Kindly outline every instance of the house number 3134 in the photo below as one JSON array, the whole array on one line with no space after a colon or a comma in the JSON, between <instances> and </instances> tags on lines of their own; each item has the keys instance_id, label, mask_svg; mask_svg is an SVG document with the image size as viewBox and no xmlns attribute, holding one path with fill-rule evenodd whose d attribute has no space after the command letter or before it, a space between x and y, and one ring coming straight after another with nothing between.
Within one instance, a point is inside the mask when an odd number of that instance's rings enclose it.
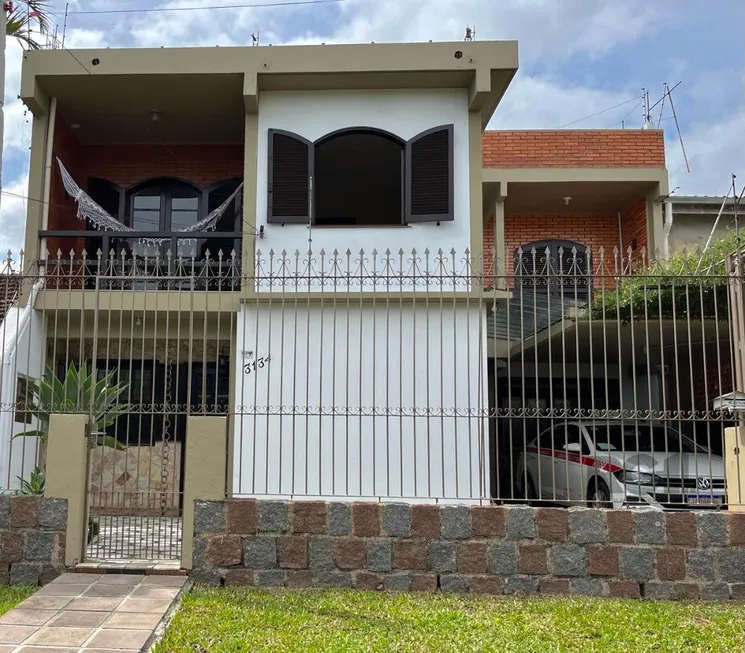
<instances>
[{"instance_id":1,"label":"house number 3134","mask_svg":"<svg viewBox=\"0 0 745 653\"><path fill-rule=\"evenodd\" d=\"M264 368L270 361L270 356L257 358L255 361L251 361L245 364L243 368L245 374L249 374L256 371L258 369Z\"/></svg>"}]
</instances>

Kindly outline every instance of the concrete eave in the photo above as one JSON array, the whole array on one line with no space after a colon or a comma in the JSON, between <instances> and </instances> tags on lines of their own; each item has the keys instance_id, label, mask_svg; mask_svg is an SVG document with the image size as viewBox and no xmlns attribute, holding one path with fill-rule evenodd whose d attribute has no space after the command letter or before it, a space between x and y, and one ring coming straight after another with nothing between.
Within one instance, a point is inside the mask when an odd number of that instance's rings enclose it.
<instances>
[{"instance_id":1,"label":"concrete eave","mask_svg":"<svg viewBox=\"0 0 745 653\"><path fill-rule=\"evenodd\" d=\"M595 182L608 183L642 183L647 182L651 185L658 184L658 197L664 197L669 193L668 178L668 171L662 168L511 168L507 169L493 168L482 169L482 183L488 188L492 189L498 184L501 189L503 184L516 183L591 183Z\"/></svg>"},{"instance_id":2,"label":"concrete eave","mask_svg":"<svg viewBox=\"0 0 745 653\"><path fill-rule=\"evenodd\" d=\"M45 95L55 95L70 78L85 78L91 95L96 95L95 77L122 76L134 80L140 75L162 76L164 90L171 84L178 84L181 75L244 75L243 95L247 111L255 112L261 90L282 90L462 88L469 89L469 110L481 113L482 125L486 125L518 67L517 41L476 41L469 42L413 43L292 46L104 49L28 51L24 53L21 81L20 97L35 115L43 113L48 102Z\"/></svg>"}]
</instances>

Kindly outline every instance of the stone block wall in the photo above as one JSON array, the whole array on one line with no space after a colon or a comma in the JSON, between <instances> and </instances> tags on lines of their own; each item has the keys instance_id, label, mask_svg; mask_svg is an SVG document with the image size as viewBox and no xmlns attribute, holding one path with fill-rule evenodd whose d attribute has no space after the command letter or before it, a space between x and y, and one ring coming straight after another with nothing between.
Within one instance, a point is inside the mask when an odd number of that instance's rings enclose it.
<instances>
[{"instance_id":1,"label":"stone block wall","mask_svg":"<svg viewBox=\"0 0 745 653\"><path fill-rule=\"evenodd\" d=\"M64 571L66 529L67 521L67 501L63 499L51 499L34 496L19 496L3 493L0 497L0 585L36 585L48 583Z\"/></svg>"},{"instance_id":2,"label":"stone block wall","mask_svg":"<svg viewBox=\"0 0 745 653\"><path fill-rule=\"evenodd\" d=\"M745 599L745 514L714 512L676 512L548 508L377 503L340 503L232 499L224 501L196 502L193 577L195 581L216 585L250 585L297 588L320 587L514 594L565 594L666 599Z\"/></svg>"}]
</instances>

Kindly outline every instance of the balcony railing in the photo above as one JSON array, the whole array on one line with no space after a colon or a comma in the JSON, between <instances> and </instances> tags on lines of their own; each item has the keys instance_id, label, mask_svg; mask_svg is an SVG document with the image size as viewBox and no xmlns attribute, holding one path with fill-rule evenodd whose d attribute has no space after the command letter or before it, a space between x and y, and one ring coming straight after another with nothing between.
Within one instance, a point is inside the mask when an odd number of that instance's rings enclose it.
<instances>
[{"instance_id":1,"label":"balcony railing","mask_svg":"<svg viewBox=\"0 0 745 653\"><path fill-rule=\"evenodd\" d=\"M186 234L169 231L135 231L122 234L92 230L43 230L38 233L43 245L37 264L44 269L48 287L111 290L236 290L240 288L241 252L242 232L197 232Z\"/></svg>"}]
</instances>

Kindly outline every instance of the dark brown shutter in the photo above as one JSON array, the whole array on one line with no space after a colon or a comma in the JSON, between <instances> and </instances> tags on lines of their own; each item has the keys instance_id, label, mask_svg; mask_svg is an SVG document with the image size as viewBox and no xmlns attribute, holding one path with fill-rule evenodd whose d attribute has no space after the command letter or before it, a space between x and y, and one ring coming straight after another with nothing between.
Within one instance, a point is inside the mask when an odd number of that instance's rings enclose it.
<instances>
[{"instance_id":1,"label":"dark brown shutter","mask_svg":"<svg viewBox=\"0 0 745 653\"><path fill-rule=\"evenodd\" d=\"M284 131L270 129L268 133L268 186L267 223L308 223L310 219L310 177L312 170L313 147L309 141L296 134Z\"/></svg>"},{"instance_id":2,"label":"dark brown shutter","mask_svg":"<svg viewBox=\"0 0 745 653\"><path fill-rule=\"evenodd\" d=\"M450 221L454 220L453 177L453 124L436 127L419 134L406 143L406 222Z\"/></svg>"}]
</instances>

